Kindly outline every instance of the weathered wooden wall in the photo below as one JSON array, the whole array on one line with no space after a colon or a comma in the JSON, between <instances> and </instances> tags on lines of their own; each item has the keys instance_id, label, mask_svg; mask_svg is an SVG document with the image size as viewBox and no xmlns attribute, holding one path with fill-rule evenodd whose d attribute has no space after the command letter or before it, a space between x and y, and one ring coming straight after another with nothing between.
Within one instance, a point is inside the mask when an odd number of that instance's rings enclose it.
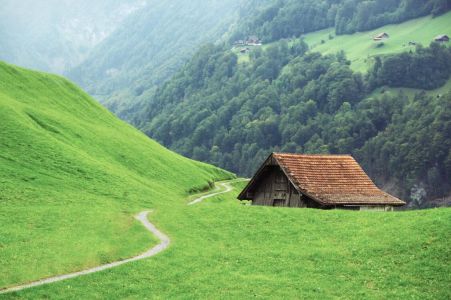
<instances>
[{"instance_id":1,"label":"weathered wooden wall","mask_svg":"<svg viewBox=\"0 0 451 300\"><path fill-rule=\"evenodd\" d=\"M306 202L302 201L302 197L291 183L280 168L275 166L269 166L266 174L263 179L258 184L258 186L254 193L253 205L277 206L294 207L307 207Z\"/></svg>"}]
</instances>

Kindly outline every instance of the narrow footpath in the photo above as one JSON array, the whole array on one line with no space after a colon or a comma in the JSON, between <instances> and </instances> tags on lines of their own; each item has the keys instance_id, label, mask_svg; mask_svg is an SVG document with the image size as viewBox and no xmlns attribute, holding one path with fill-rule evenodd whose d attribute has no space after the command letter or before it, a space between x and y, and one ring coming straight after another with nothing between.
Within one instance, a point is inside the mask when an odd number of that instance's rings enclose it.
<instances>
[{"instance_id":1,"label":"narrow footpath","mask_svg":"<svg viewBox=\"0 0 451 300\"><path fill-rule=\"evenodd\" d=\"M233 188L231 184L243 181L247 181L249 179L236 179L236 180L220 182L215 183L216 187L213 191L212 191L188 203L188 205L193 205L199 203L208 198L209 198L222 194L230 192Z\"/></svg>"},{"instance_id":2,"label":"narrow footpath","mask_svg":"<svg viewBox=\"0 0 451 300\"><path fill-rule=\"evenodd\" d=\"M113 262L103 265L80 271L63 275L60 275L39 280L33 282L4 289L0 289L0 294L4 294L19 291L30 288L56 282L89 274L98 272L116 267L128 263L148 258L157 254L168 248L170 242L170 238L156 228L153 224L148 221L148 217L149 211L144 211L135 216L135 217L146 229L157 237L160 241L160 243L143 253L139 255L126 259ZM233 189L231 184L237 182L243 181L246 179L239 179L223 182L217 182L214 190L189 202L188 205L193 205L199 203L208 198L229 192Z\"/></svg>"}]
</instances>

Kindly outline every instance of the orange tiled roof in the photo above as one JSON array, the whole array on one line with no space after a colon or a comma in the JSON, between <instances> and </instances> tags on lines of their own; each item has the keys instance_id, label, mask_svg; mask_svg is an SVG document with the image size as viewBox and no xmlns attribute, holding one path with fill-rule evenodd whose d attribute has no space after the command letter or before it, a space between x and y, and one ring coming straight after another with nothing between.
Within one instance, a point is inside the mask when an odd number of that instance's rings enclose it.
<instances>
[{"instance_id":1,"label":"orange tiled roof","mask_svg":"<svg viewBox=\"0 0 451 300\"><path fill-rule=\"evenodd\" d=\"M273 156L290 179L302 192L324 205L337 205L341 204L356 205L404 205L404 202L380 190L372 181L351 155L312 155L290 154L274 153Z\"/></svg>"}]
</instances>

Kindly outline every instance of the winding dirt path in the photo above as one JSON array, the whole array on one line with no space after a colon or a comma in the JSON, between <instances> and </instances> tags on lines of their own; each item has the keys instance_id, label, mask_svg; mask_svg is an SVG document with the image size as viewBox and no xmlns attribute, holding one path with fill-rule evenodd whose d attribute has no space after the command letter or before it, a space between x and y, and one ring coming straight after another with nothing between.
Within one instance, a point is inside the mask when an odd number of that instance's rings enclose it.
<instances>
[{"instance_id":1,"label":"winding dirt path","mask_svg":"<svg viewBox=\"0 0 451 300\"><path fill-rule=\"evenodd\" d=\"M247 181L249 179L236 179L234 180L226 181L222 182L218 182L214 185L217 185L215 189L207 194L204 195L188 203L188 205L193 205L199 203L208 198L216 196L222 194L230 192L233 188L230 184L235 183L243 181ZM223 190L218 192L215 191L220 190L222 189L220 188L219 188L219 186L223 188Z\"/></svg>"},{"instance_id":2,"label":"winding dirt path","mask_svg":"<svg viewBox=\"0 0 451 300\"><path fill-rule=\"evenodd\" d=\"M135 218L140 221L145 228L156 236L161 242L147 251L139 255L126 259L113 262L107 264L76 272L63 275L60 275L39 280L33 282L4 289L0 289L0 294L2 294L19 291L30 288L56 282L89 274L116 267L124 264L148 258L160 253L168 247L170 243L170 238L156 228L153 224L148 221L148 217L149 211L144 211L135 216ZM242 181L246 179L239 179L223 182L217 182L217 187L212 191L188 203L188 205L196 204L201 202L205 199L221 194L228 193L233 189L231 183Z\"/></svg>"},{"instance_id":3,"label":"winding dirt path","mask_svg":"<svg viewBox=\"0 0 451 300\"><path fill-rule=\"evenodd\" d=\"M77 272L61 275L39 280L26 284L0 290L0 294L23 290L29 288L56 282L97 272L101 271L122 265L131 262L144 259L153 256L162 251L168 247L170 243L169 237L157 229L153 224L149 222L147 217L150 211L144 211L139 213L135 218L141 222L147 230L156 235L161 242L147 251L137 256L95 267L85 270Z\"/></svg>"}]
</instances>

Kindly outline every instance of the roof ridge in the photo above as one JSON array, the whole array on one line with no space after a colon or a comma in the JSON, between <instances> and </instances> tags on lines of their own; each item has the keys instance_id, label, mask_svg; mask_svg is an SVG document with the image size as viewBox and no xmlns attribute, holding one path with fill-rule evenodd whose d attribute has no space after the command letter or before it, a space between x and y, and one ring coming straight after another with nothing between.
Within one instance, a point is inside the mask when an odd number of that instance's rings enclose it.
<instances>
[{"instance_id":1,"label":"roof ridge","mask_svg":"<svg viewBox=\"0 0 451 300\"><path fill-rule=\"evenodd\" d=\"M276 155L286 155L301 156L305 156L324 157L349 157L353 158L354 157L350 154L313 154L295 153L278 152L274 152L271 154Z\"/></svg>"}]
</instances>

